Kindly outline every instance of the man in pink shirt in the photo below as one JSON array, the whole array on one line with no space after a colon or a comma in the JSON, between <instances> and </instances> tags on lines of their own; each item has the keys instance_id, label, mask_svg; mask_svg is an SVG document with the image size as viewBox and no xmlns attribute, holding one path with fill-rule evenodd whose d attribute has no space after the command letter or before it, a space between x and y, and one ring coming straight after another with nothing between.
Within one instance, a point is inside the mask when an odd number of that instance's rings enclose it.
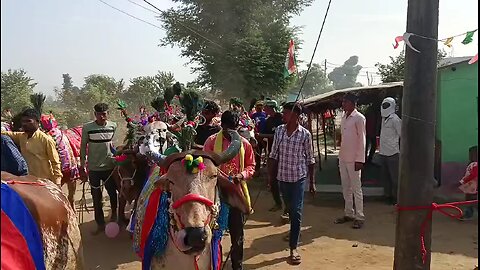
<instances>
[{"instance_id":1,"label":"man in pink shirt","mask_svg":"<svg viewBox=\"0 0 480 270\"><path fill-rule=\"evenodd\" d=\"M220 166L220 173L227 177L231 178L235 183L252 178L255 171L255 163L254 152L252 146L245 138L241 137L243 147L244 151L242 151L233 159L229 162ZM229 213L228 227L229 229L231 240L231 254L232 270L243 270L243 254L244 232L244 214L238 209L231 207ZM222 151L225 151L229 146L232 140L226 130L236 130L239 125L240 117L239 113L235 111L226 111L222 114L221 121L222 131L209 137L205 142L203 150L209 152L214 152L216 147L220 142L218 136L222 136L221 145ZM243 158L243 162L239 162L241 158Z\"/></svg>"},{"instance_id":2,"label":"man in pink shirt","mask_svg":"<svg viewBox=\"0 0 480 270\"><path fill-rule=\"evenodd\" d=\"M366 120L364 116L356 110L357 97L352 94L346 94L342 102L342 107L344 111L344 115L341 121L341 145L339 155L339 167L343 193L345 203L344 216L335 220L335 224L341 224L352 221L354 222L352 228L359 229L363 227L365 217L363 211L363 196L361 184L361 174L365 161L366 130L365 128ZM355 202L355 210L354 208L353 199Z\"/></svg>"}]
</instances>

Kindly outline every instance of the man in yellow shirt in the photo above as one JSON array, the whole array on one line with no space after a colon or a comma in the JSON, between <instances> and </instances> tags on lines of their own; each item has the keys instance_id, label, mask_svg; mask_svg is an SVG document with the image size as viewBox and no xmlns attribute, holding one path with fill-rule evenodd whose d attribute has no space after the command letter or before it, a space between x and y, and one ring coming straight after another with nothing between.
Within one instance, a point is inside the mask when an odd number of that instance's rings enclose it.
<instances>
[{"instance_id":1,"label":"man in yellow shirt","mask_svg":"<svg viewBox=\"0 0 480 270\"><path fill-rule=\"evenodd\" d=\"M48 135L43 132L39 129L39 123L40 117L36 110L32 109L26 109L21 116L22 126L23 132L2 131L1 133L10 137L16 144L20 146L21 153L27 162L29 174L41 178L49 179L50 180L58 185L61 185L62 174L61 171L61 162L56 147L55 141Z\"/></svg>"}]
</instances>

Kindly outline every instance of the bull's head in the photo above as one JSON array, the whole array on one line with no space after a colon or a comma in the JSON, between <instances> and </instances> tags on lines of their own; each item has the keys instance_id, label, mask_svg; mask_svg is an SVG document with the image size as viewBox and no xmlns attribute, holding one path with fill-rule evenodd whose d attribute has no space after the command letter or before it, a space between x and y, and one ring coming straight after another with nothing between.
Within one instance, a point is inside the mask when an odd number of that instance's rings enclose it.
<instances>
[{"instance_id":1,"label":"bull's head","mask_svg":"<svg viewBox=\"0 0 480 270\"><path fill-rule=\"evenodd\" d=\"M168 131L168 126L164 122L160 121L156 121L149 124L144 127L145 132L145 136L139 141L139 153L144 155L148 152L159 153L164 153L168 147L167 141L172 141L172 135Z\"/></svg>"},{"instance_id":2,"label":"bull's head","mask_svg":"<svg viewBox=\"0 0 480 270\"><path fill-rule=\"evenodd\" d=\"M212 230L216 224L216 219L219 209L220 203L219 199L220 193L227 203L247 213L249 209L244 200L240 189L226 179L218 174L218 166L233 159L238 153L241 146L240 135L236 132L230 131L232 142L227 150L221 154L209 153L197 150L169 155L160 163L162 167L169 169L156 183L164 190L171 192L171 201L170 208L173 240L178 248L186 254L198 255L211 243ZM187 168L184 160L187 155L197 161L202 163L201 168L193 171Z\"/></svg>"},{"instance_id":3,"label":"bull's head","mask_svg":"<svg viewBox=\"0 0 480 270\"><path fill-rule=\"evenodd\" d=\"M120 188L120 192L119 196L122 196L127 202L132 203L138 196L142 188L149 170L148 161L145 156L137 154L137 150L125 149L127 150L121 150L121 156L118 157L116 173L115 178L118 179L117 184Z\"/></svg>"}]
</instances>

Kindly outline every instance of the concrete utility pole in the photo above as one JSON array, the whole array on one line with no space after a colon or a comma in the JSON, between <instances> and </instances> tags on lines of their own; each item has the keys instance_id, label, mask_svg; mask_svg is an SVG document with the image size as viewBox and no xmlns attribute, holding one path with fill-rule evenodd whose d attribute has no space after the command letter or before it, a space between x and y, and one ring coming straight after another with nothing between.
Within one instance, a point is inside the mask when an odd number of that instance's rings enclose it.
<instances>
[{"instance_id":1,"label":"concrete utility pole","mask_svg":"<svg viewBox=\"0 0 480 270\"><path fill-rule=\"evenodd\" d=\"M435 132L436 110L437 64L438 17L439 7L439 0L408 0L407 32L434 39L436 40L431 40L414 36L410 38L411 43L420 53L414 51L406 46L405 78L404 82L402 112L402 126L399 183L398 194L398 205L402 207L415 206L430 206L433 199L433 187ZM425 246L427 251L425 265L422 260L420 234L422 223L428 214L429 210L416 210L412 211L399 211L397 217L394 270L421 270L430 269L431 223L430 221L425 228Z\"/></svg>"}]
</instances>

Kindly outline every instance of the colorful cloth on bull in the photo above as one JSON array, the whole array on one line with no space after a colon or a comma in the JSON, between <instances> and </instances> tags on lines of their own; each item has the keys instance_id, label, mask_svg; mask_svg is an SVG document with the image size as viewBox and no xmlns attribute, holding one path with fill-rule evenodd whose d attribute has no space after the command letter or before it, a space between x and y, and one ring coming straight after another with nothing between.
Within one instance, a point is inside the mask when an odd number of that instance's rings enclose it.
<instances>
[{"instance_id":1,"label":"colorful cloth on bull","mask_svg":"<svg viewBox=\"0 0 480 270\"><path fill-rule=\"evenodd\" d=\"M134 250L141 258L141 238L143 223L144 222L146 209L151 195L155 189L155 182L160 178L161 174L161 167L154 165L152 168L148 178L139 196L137 204L137 208L135 212L135 218L136 222L135 222L133 230L134 230L133 235L133 244Z\"/></svg>"},{"instance_id":2,"label":"colorful cloth on bull","mask_svg":"<svg viewBox=\"0 0 480 270\"><path fill-rule=\"evenodd\" d=\"M35 221L30 212L17 192L8 186L8 184L1 182L1 208L2 216L1 225L2 269L29 269L46 270L45 265L42 240L39 229ZM18 268L16 265L29 264L30 259L27 259L23 256L28 256L36 267L32 268ZM7 258L7 253L19 255L19 257ZM14 263L14 264L4 268L4 264Z\"/></svg>"},{"instance_id":3,"label":"colorful cloth on bull","mask_svg":"<svg viewBox=\"0 0 480 270\"><path fill-rule=\"evenodd\" d=\"M56 143L58 153L61 161L62 173L64 176L67 175L72 179L78 179L80 175L79 174L79 165L75 157L67 136L58 128L53 128L48 132L52 137Z\"/></svg>"},{"instance_id":4,"label":"colorful cloth on bull","mask_svg":"<svg viewBox=\"0 0 480 270\"><path fill-rule=\"evenodd\" d=\"M19 150L11 138L5 135L1 135L1 171L5 171L17 176L26 175L28 174L28 167L26 162Z\"/></svg>"},{"instance_id":5,"label":"colorful cloth on bull","mask_svg":"<svg viewBox=\"0 0 480 270\"><path fill-rule=\"evenodd\" d=\"M76 127L72 128L62 131L67 137L74 155L74 157L78 158L80 157L81 137L82 133L82 129L81 125Z\"/></svg>"}]
</instances>

